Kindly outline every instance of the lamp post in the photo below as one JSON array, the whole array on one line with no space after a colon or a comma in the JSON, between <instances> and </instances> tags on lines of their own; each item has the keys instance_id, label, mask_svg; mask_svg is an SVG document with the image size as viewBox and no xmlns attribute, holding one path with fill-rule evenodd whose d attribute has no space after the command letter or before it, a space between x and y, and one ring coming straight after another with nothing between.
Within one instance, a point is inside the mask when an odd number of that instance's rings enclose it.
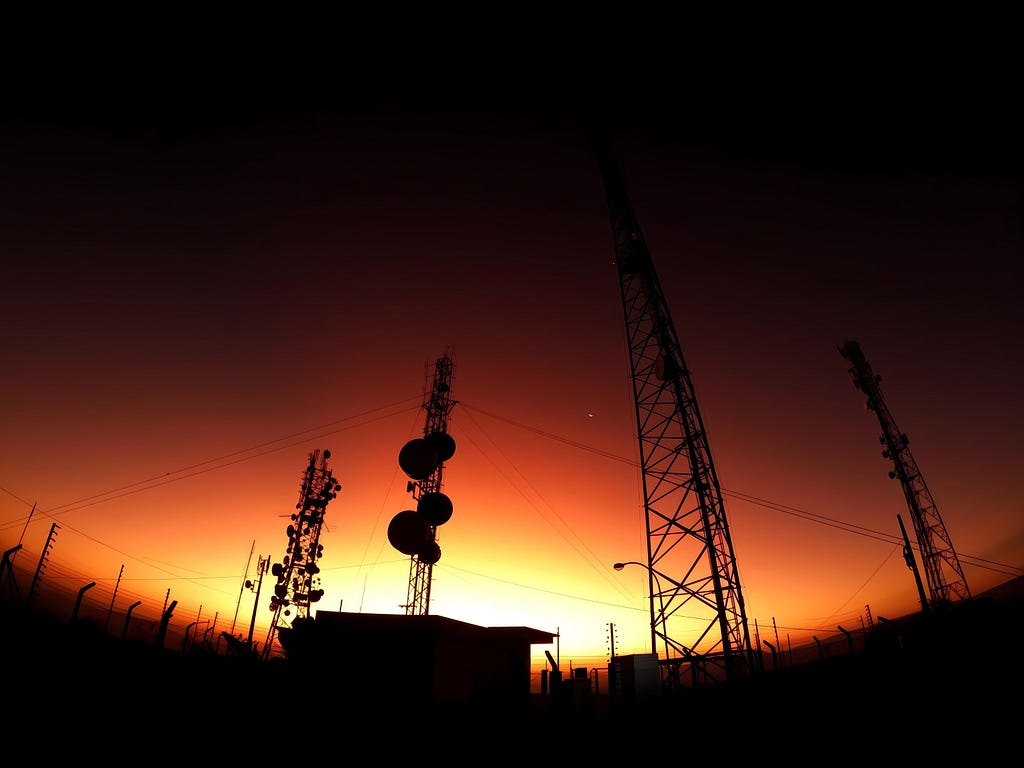
<instances>
[{"instance_id":1,"label":"lamp post","mask_svg":"<svg viewBox=\"0 0 1024 768\"><path fill-rule=\"evenodd\" d=\"M657 658L657 638L654 608L654 589L655 571L647 564L636 561L626 561L613 563L614 571L621 571L628 565L637 565L647 570L648 574L648 592L650 596L650 601L651 651Z\"/></svg>"}]
</instances>

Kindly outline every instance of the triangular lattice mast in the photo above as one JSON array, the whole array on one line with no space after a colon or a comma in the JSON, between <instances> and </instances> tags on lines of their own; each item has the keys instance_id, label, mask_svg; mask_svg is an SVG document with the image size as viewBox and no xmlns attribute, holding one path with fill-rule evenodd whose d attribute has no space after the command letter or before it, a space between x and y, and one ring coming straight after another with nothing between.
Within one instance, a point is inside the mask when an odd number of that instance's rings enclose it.
<instances>
[{"instance_id":1,"label":"triangular lattice mast","mask_svg":"<svg viewBox=\"0 0 1024 768\"><path fill-rule=\"evenodd\" d=\"M694 686L747 674L753 659L742 593L721 491L690 376L659 279L610 147L599 131L592 134L607 197L624 312L634 394L642 476L647 539L652 639L652 652L660 655L664 686L682 685L687 676Z\"/></svg>"},{"instance_id":2,"label":"triangular lattice mast","mask_svg":"<svg viewBox=\"0 0 1024 768\"><path fill-rule=\"evenodd\" d=\"M423 405L426 414L423 438L410 441L400 452L399 464L410 477L407 488L416 504L416 510L404 510L394 517L389 528L389 539L397 549L411 555L409 580L405 609L407 615L429 615L433 565L439 561L441 553L437 540L437 528L451 518L453 506L450 499L442 492L444 464L455 452L455 442L448 433L448 417L456 402L451 396L454 364L450 355L446 354L435 361L433 384Z\"/></svg>"},{"instance_id":3,"label":"triangular lattice mast","mask_svg":"<svg viewBox=\"0 0 1024 768\"><path fill-rule=\"evenodd\" d=\"M893 461L893 469L888 473L891 479L899 479L908 505L929 588L931 608L938 609L950 606L955 598L959 600L969 599L971 595L957 555L937 507L911 454L907 435L899 430L883 399L880 387L881 377L873 373L857 342L848 340L839 348L840 354L852 365L849 369L855 387L867 396L866 407L875 412L882 430L880 442L883 446L882 456Z\"/></svg>"}]
</instances>

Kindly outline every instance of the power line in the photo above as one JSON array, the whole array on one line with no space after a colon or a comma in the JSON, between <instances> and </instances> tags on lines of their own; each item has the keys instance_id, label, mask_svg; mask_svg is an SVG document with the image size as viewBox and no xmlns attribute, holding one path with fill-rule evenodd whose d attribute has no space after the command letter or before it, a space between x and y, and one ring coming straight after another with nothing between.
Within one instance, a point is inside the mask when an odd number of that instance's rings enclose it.
<instances>
[{"instance_id":1,"label":"power line","mask_svg":"<svg viewBox=\"0 0 1024 768\"><path fill-rule=\"evenodd\" d=\"M58 510L63 514L226 467L304 442L313 433L342 424L348 424L318 436L326 436L408 411L419 411L421 395L410 398L261 443L254 446L184 467L180 469L58 506L42 513L51 516ZM892 544L900 543L901 539L889 534L748 494L722 488L726 495L749 503L818 524ZM459 401L458 406L506 423L536 435L633 467L640 467L637 461L542 430ZM641 609L540 588L467 571L462 572L502 582L521 588L539 591L576 600L635 610ZM979 557L960 555L968 562L977 567L1012 576L1023 574L1024 569ZM68 529L123 556L152 567L154 562L139 558L109 545L63 522ZM169 580L184 580L192 583L233 578L237 576L182 576L167 570ZM28 506L32 505L5 487L0 486L0 490ZM381 414L355 425L347 423L374 414ZM817 628L785 627L794 631L813 631ZM5 529L24 521L17 520L0 527ZM125 582L162 580L127 578ZM448 569L459 571L455 566L447 565ZM288 440L295 441L282 445L278 444ZM355 567L366 567L368 563L363 563ZM61 578L54 574L54 581Z\"/></svg>"},{"instance_id":2,"label":"power line","mask_svg":"<svg viewBox=\"0 0 1024 768\"><path fill-rule=\"evenodd\" d=\"M52 518L91 506L149 490L230 466L309 441L314 432L388 409L396 408L415 400L419 408L419 398L410 398L311 428L215 458L210 459L159 475L41 511ZM323 437L380 420L413 409L409 407L390 412L362 422L318 434L317 437ZM275 445L286 440L292 440L303 435L303 439L281 445ZM1 530L21 521L0 525ZM9 491L2 489L20 501L25 501ZM251 453L262 448L269 448L257 453Z\"/></svg>"},{"instance_id":3,"label":"power line","mask_svg":"<svg viewBox=\"0 0 1024 768\"><path fill-rule=\"evenodd\" d=\"M850 533L892 544L902 544L902 538L896 535L829 517L741 492L723 488L722 492L727 496L795 517ZM589 446L553 433L547 432L479 408L460 400L459 406L532 433L639 469L639 462L633 459ZM961 558L977 567L1012 576L1024 574L1024 568L975 556L959 554Z\"/></svg>"}]
</instances>

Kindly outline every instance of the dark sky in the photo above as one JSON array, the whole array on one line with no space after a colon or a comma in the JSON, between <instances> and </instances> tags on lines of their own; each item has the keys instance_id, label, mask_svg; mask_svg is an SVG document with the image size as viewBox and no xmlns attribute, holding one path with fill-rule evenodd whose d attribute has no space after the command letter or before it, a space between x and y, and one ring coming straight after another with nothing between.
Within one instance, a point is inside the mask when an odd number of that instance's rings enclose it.
<instances>
[{"instance_id":1,"label":"dark sky","mask_svg":"<svg viewBox=\"0 0 1024 768\"><path fill-rule=\"evenodd\" d=\"M1007 176L1020 172L1014 85L1021 58L998 18L893 15L883 19L860 18L815 29L813 20L776 18L762 28L754 17L730 28L704 21L658 29L653 18L609 15L565 34L553 18L550 29L509 18L499 34L451 43L447 36L394 31L376 45L378 31L347 24L336 38L336 26L283 21L278 29L215 19L196 25L185 19L164 20L135 35L117 34L95 19L88 35L74 29L13 40L6 53L4 115L44 115L73 125L86 122L122 132L157 131L169 137L303 114L358 114L385 107L407 116L468 111L498 117L525 113L568 114L597 110L666 137L815 164L925 169L934 172Z\"/></svg>"}]
</instances>

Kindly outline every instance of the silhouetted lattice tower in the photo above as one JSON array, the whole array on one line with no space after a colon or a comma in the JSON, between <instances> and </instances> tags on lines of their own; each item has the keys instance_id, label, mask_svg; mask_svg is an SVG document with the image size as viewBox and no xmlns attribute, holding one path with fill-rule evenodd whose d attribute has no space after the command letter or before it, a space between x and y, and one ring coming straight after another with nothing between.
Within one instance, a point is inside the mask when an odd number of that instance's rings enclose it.
<instances>
[{"instance_id":1,"label":"silhouetted lattice tower","mask_svg":"<svg viewBox=\"0 0 1024 768\"><path fill-rule=\"evenodd\" d=\"M875 412L882 430L880 442L883 446L882 456L893 461L893 469L888 473L891 479L899 479L907 502L924 568L929 591L929 608L938 609L950 606L954 597L963 600L971 597L960 563L937 507L910 452L908 436L899 430L883 399L880 388L881 377L873 373L857 341L846 341L839 349L840 354L850 363L854 386L866 395L866 407Z\"/></svg>"},{"instance_id":2,"label":"silhouetted lattice tower","mask_svg":"<svg viewBox=\"0 0 1024 768\"><path fill-rule=\"evenodd\" d=\"M291 515L292 522L287 526L288 542L287 551L281 562L272 564L271 573L277 578L270 604L273 617L262 655L266 658L270 655L276 631L280 627L290 627L296 619L308 618L310 605L320 600L324 592L320 585L318 560L322 555L323 546L319 542L320 535L327 506L341 488L327 467L330 451L317 449L309 454L309 462L302 480L299 500L296 506L297 512Z\"/></svg>"},{"instance_id":3,"label":"silhouetted lattice tower","mask_svg":"<svg viewBox=\"0 0 1024 768\"><path fill-rule=\"evenodd\" d=\"M753 658L738 570L719 482L689 373L662 288L611 148L599 128L591 133L606 192L622 298L629 351L641 463L646 527L653 654L659 654L663 685L670 687L680 683L685 669L695 685L749 674Z\"/></svg>"},{"instance_id":4,"label":"silhouetted lattice tower","mask_svg":"<svg viewBox=\"0 0 1024 768\"><path fill-rule=\"evenodd\" d=\"M407 615L429 615L429 608L433 565L439 561L441 553L437 540L437 528L452 517L453 503L442 491L444 463L455 453L455 441L448 433L448 417L456 402L451 397L454 364L450 355L446 354L435 362L433 384L423 405L426 415L423 437L410 440L399 453L399 465L410 479L407 486L417 508L401 510L390 522L388 532L389 540L396 549L411 556L409 582L405 607Z\"/></svg>"}]
</instances>

